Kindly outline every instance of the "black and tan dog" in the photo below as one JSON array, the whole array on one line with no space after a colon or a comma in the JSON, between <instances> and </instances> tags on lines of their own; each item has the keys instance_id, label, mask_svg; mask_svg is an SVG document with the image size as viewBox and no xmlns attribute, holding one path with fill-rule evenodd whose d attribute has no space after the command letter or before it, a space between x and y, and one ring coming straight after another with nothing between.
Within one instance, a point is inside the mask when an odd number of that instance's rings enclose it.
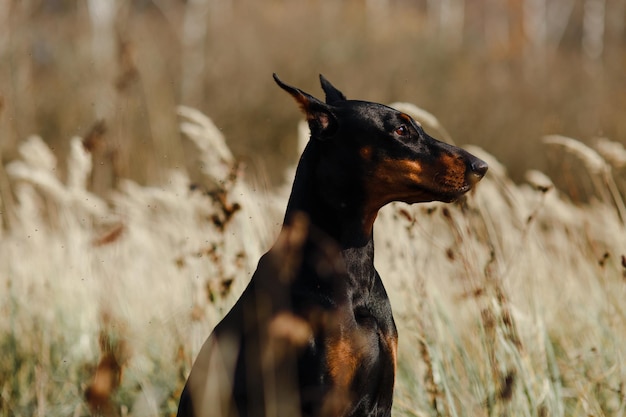
<instances>
[{"instance_id":1,"label":"black and tan dog","mask_svg":"<svg viewBox=\"0 0 626 417\"><path fill-rule=\"evenodd\" d=\"M380 208L393 201L412 203L435 201L451 202L470 190L487 172L487 164L463 150L433 139L408 115L378 103L350 100L320 75L321 83L327 99L323 102L296 88L286 85L274 75L276 83L295 99L305 114L311 131L311 138L300 160L285 217L285 225L274 246L261 260L248 286L233 308L217 326L199 353L181 397L178 417L287 417L390 416L396 367L397 333L389 300L380 277L374 267L373 224Z\"/></svg>"}]
</instances>

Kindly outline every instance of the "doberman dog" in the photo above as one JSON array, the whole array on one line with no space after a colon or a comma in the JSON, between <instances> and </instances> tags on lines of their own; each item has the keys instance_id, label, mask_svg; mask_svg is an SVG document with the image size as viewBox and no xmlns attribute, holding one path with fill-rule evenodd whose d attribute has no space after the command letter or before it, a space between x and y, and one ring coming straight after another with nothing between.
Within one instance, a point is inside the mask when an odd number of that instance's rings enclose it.
<instances>
[{"instance_id":1,"label":"doberman dog","mask_svg":"<svg viewBox=\"0 0 626 417\"><path fill-rule=\"evenodd\" d=\"M178 411L178 417L262 417L287 416L320 417L359 416L377 417L390 416L397 359L397 332L389 300L380 277L374 267L373 225L379 209L393 201L412 203L432 201L452 202L471 189L487 173L487 164L464 150L432 138L408 115L382 104L348 99L325 78L320 76L325 102L284 83L274 74L275 82L293 97L306 115L311 136L299 162L281 233L271 250L262 257L249 284L232 309L216 327L200 351L182 394Z\"/></svg>"}]
</instances>

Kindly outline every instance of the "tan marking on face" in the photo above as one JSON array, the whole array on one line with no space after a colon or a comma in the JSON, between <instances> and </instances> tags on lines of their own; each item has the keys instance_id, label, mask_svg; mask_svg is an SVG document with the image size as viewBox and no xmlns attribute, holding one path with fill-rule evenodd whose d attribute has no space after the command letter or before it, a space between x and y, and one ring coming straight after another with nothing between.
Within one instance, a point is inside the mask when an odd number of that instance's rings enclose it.
<instances>
[{"instance_id":1,"label":"tan marking on face","mask_svg":"<svg viewBox=\"0 0 626 417\"><path fill-rule=\"evenodd\" d=\"M369 209L379 209L386 204L392 201L401 201L418 202L419 197L416 193L416 186L426 189L431 195L456 193L466 185L466 167L462 160L452 155L445 153L440 156L438 161L426 166L419 161L411 160L401 160L385 159L377 166L372 178L365 183L369 199Z\"/></svg>"},{"instance_id":2,"label":"tan marking on face","mask_svg":"<svg viewBox=\"0 0 626 417\"><path fill-rule=\"evenodd\" d=\"M440 156L440 161L446 168L445 177L444 175L445 183L452 187L456 187L460 188L465 184L466 170L466 166L459 158L449 154L445 153Z\"/></svg>"},{"instance_id":3,"label":"tan marking on face","mask_svg":"<svg viewBox=\"0 0 626 417\"><path fill-rule=\"evenodd\" d=\"M373 191L378 191L380 195L388 194L391 196L407 191L404 189L409 183L414 184L421 184L421 174L423 170L422 166L419 161L385 159L377 166L374 176L375 178L371 180Z\"/></svg>"},{"instance_id":4,"label":"tan marking on face","mask_svg":"<svg viewBox=\"0 0 626 417\"><path fill-rule=\"evenodd\" d=\"M376 168L371 177L366 180L365 184L367 199L365 203L364 222L363 226L365 234L370 234L379 209L385 205L393 201L400 201L411 196L414 192L409 186L422 183L420 177L422 170L421 164L417 161L405 160L395 160L387 158L381 161Z\"/></svg>"},{"instance_id":5,"label":"tan marking on face","mask_svg":"<svg viewBox=\"0 0 626 417\"><path fill-rule=\"evenodd\" d=\"M400 118L406 122L406 123L411 124L413 120L412 119L410 116L404 113L400 113L399 116Z\"/></svg>"}]
</instances>

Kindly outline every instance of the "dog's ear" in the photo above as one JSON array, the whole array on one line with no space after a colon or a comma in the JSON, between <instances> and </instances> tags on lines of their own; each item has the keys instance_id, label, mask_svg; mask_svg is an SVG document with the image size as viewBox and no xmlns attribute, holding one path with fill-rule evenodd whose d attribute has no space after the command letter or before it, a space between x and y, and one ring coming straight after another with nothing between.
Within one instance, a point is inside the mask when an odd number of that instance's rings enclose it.
<instances>
[{"instance_id":1,"label":"dog's ear","mask_svg":"<svg viewBox=\"0 0 626 417\"><path fill-rule=\"evenodd\" d=\"M306 116L311 133L311 137L319 139L326 139L332 137L338 128L338 123L336 118L329 106L312 96L296 88L283 83L276 74L273 74L274 80L281 88L289 93L296 101Z\"/></svg>"},{"instance_id":2,"label":"dog's ear","mask_svg":"<svg viewBox=\"0 0 626 417\"><path fill-rule=\"evenodd\" d=\"M329 82L322 74L319 75L321 86L324 91L326 96L325 100L327 104L331 104L335 103L339 101L346 101L346 96Z\"/></svg>"}]
</instances>

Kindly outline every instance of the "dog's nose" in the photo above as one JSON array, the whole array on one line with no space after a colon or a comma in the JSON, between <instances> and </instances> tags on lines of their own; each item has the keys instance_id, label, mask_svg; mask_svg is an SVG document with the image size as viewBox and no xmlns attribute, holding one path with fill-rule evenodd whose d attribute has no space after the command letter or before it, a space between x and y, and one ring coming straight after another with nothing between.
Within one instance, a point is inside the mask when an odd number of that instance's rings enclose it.
<instances>
[{"instance_id":1,"label":"dog's nose","mask_svg":"<svg viewBox=\"0 0 626 417\"><path fill-rule=\"evenodd\" d=\"M469 165L469 169L467 173L468 180L472 185L476 183L482 179L486 173L488 169L487 163L480 159L473 157Z\"/></svg>"}]
</instances>

